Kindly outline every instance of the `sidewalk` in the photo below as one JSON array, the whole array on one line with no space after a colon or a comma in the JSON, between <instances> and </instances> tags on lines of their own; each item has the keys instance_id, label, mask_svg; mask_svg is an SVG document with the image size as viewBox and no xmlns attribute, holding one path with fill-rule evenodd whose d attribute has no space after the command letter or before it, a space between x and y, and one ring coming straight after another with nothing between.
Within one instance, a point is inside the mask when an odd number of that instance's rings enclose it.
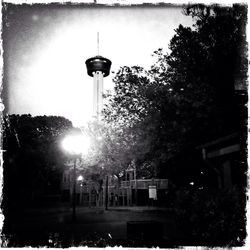
<instances>
[{"instance_id":1,"label":"sidewalk","mask_svg":"<svg viewBox=\"0 0 250 250\"><path fill-rule=\"evenodd\" d=\"M132 211L136 212L155 211L171 211L171 209L169 208L163 207L143 206L111 206L106 210L104 209L106 208L102 206L98 207L94 206L91 207L78 205L76 208L76 211L87 212L102 211ZM36 213L39 211L40 214L61 213L66 213L71 211L73 207L69 205L71 204L57 204L56 206L52 207L44 207L30 208L26 208L26 213L30 213L31 214Z\"/></svg>"},{"instance_id":2,"label":"sidewalk","mask_svg":"<svg viewBox=\"0 0 250 250\"><path fill-rule=\"evenodd\" d=\"M77 206L76 211L76 221L72 223L72 207L68 206L71 204L61 204L57 203L52 207L39 207L27 209L23 215L11 222L11 233L16 235L15 241L20 243L25 242L26 246L33 242L41 242L41 244L47 244L48 238L52 241L53 236L54 240L65 245L71 244L72 239L74 243L81 242L87 242L89 238L94 243L94 239L99 240L104 240L108 239L113 242L120 241L125 243L138 237L143 239L142 244L146 239L154 241L155 239L160 240L174 239L176 230L174 218L171 213L168 213L169 209L161 207L141 206L126 206L108 207L108 211L103 207L89 207Z\"/></svg>"},{"instance_id":3,"label":"sidewalk","mask_svg":"<svg viewBox=\"0 0 250 250\"><path fill-rule=\"evenodd\" d=\"M169 211L169 208L163 207L144 206L111 206L113 207L108 207L108 210L111 211L135 211L139 212L150 211Z\"/></svg>"}]
</instances>

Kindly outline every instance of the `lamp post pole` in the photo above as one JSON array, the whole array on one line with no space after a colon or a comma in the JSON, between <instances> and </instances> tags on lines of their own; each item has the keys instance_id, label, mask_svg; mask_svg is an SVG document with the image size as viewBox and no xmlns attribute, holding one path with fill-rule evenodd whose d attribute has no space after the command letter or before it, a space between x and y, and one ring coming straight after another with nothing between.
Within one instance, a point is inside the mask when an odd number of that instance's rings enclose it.
<instances>
[{"instance_id":1,"label":"lamp post pole","mask_svg":"<svg viewBox=\"0 0 250 250\"><path fill-rule=\"evenodd\" d=\"M138 198L137 185L136 167L136 164L134 167L134 173L135 187L135 204L137 207L138 200L137 202Z\"/></svg>"},{"instance_id":2,"label":"lamp post pole","mask_svg":"<svg viewBox=\"0 0 250 250\"><path fill-rule=\"evenodd\" d=\"M79 131L73 130L70 135L64 138L62 142L62 147L69 153L74 157L73 172L73 184L72 203L72 222L76 221L76 172L76 167L78 156L79 158L84 154L86 154L90 144L88 137L84 137L84 136L81 131Z\"/></svg>"},{"instance_id":3,"label":"lamp post pole","mask_svg":"<svg viewBox=\"0 0 250 250\"><path fill-rule=\"evenodd\" d=\"M76 156L74 160L73 173L73 194L72 209L72 221L75 222L76 220L76 164L77 158Z\"/></svg>"},{"instance_id":4,"label":"lamp post pole","mask_svg":"<svg viewBox=\"0 0 250 250\"><path fill-rule=\"evenodd\" d=\"M106 181L105 185L106 183L105 187L106 185L105 190L105 210L108 210L108 198L109 200L108 193L108 175L106 175Z\"/></svg>"}]
</instances>

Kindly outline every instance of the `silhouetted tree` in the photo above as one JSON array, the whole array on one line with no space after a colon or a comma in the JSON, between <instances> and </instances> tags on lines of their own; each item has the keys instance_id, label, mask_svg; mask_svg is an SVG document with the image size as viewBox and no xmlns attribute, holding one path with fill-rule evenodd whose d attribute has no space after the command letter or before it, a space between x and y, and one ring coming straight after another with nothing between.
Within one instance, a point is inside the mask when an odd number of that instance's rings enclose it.
<instances>
[{"instance_id":1,"label":"silhouetted tree","mask_svg":"<svg viewBox=\"0 0 250 250\"><path fill-rule=\"evenodd\" d=\"M39 197L45 194L59 193L60 189L61 174L63 170L64 159L65 157L60 147L62 137L72 126L71 122L63 117L49 116L39 116L33 117L30 115L8 115L4 117L3 127L3 131L4 167L3 165L4 173L4 197L4 204L20 204L24 205L26 202L34 200L37 196Z\"/></svg>"},{"instance_id":2,"label":"silhouetted tree","mask_svg":"<svg viewBox=\"0 0 250 250\"><path fill-rule=\"evenodd\" d=\"M246 35L246 22L247 8L243 5L235 5L231 7L192 5L184 9L185 14L190 15L194 18L195 23L193 28L180 26L174 31L176 32L169 45L170 53L165 53L161 48L153 53L157 60L149 72L138 66L131 67L123 66L117 73L114 79L116 93L107 95L108 103L103 111L105 123L113 128L113 133L119 134L119 139L121 146L128 138L132 138L127 148L123 148L129 156L132 151L135 160L147 162L156 169L155 174L157 175L157 168L169 159L185 149L193 147L212 139L237 131L243 127L239 117L235 94L235 90L240 85L244 87L247 74ZM147 145L144 153L137 157L143 145Z\"/></svg>"}]
</instances>

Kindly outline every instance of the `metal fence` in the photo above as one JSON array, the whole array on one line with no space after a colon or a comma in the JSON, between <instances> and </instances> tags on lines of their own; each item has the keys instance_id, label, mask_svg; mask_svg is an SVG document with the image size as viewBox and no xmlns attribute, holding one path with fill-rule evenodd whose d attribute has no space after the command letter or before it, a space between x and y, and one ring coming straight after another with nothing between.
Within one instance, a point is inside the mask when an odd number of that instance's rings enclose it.
<instances>
[{"instance_id":1,"label":"metal fence","mask_svg":"<svg viewBox=\"0 0 250 250\"><path fill-rule=\"evenodd\" d=\"M148 189L150 185L151 186L156 186L157 189L167 189L168 187L168 179L137 179L139 180L122 181L121 184L121 188L127 188L129 187L133 189Z\"/></svg>"}]
</instances>

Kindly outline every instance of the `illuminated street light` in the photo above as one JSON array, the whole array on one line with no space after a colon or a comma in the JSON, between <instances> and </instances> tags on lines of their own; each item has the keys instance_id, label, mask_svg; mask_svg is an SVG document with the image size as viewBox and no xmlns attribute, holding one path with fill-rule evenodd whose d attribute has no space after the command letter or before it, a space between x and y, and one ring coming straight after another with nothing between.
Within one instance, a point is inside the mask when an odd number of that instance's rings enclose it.
<instances>
[{"instance_id":1,"label":"illuminated street light","mask_svg":"<svg viewBox=\"0 0 250 250\"><path fill-rule=\"evenodd\" d=\"M77 180L80 184L80 197L79 204L82 204L82 193L83 181L84 179L82 175L79 175L77 178Z\"/></svg>"},{"instance_id":2,"label":"illuminated street light","mask_svg":"<svg viewBox=\"0 0 250 250\"><path fill-rule=\"evenodd\" d=\"M65 150L71 154L74 155L81 155L86 154L88 150L90 145L90 139L82 134L80 135L72 135L68 136L63 140L62 145L64 149Z\"/></svg>"},{"instance_id":3,"label":"illuminated street light","mask_svg":"<svg viewBox=\"0 0 250 250\"><path fill-rule=\"evenodd\" d=\"M81 174L79 177L78 175L77 181L83 181L83 176Z\"/></svg>"},{"instance_id":4,"label":"illuminated street light","mask_svg":"<svg viewBox=\"0 0 250 250\"><path fill-rule=\"evenodd\" d=\"M98 136L97 139L98 141L102 141L103 137L102 139L102 136Z\"/></svg>"},{"instance_id":5,"label":"illuminated street light","mask_svg":"<svg viewBox=\"0 0 250 250\"><path fill-rule=\"evenodd\" d=\"M73 174L73 192L72 211L72 221L75 221L76 219L76 164L77 158L87 153L90 145L90 141L88 137L84 136L81 132L81 134L76 134L70 135L64 138L63 142L62 140L62 145L63 149L75 157L74 161ZM83 179L82 175L81 178ZM79 179L80 175L78 178Z\"/></svg>"}]
</instances>

